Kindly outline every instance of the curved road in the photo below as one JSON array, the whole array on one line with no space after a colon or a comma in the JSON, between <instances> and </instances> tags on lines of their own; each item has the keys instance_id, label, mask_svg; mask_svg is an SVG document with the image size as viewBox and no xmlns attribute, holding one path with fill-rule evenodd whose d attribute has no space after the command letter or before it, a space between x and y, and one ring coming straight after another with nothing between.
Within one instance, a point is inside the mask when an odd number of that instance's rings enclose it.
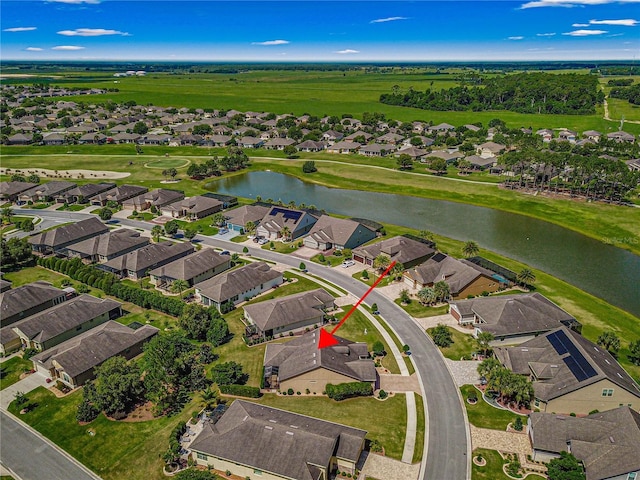
<instances>
[{"instance_id":1,"label":"curved road","mask_svg":"<svg viewBox=\"0 0 640 480\"><path fill-rule=\"evenodd\" d=\"M372 291L365 303L369 304L376 303L386 323L394 330L401 342L411 345L412 357L424 394L425 417L426 421L425 446L420 476L424 480L462 480L470 478L470 441L465 411L460 399L459 391L453 380L440 352L420 326L396 304L376 291ZM310 262L306 262L309 272L337 285L358 297L363 295L368 287L362 283L333 269ZM21 215L34 215L54 221L70 221L84 219L94 215L65 212L19 209ZM249 252L252 256L288 265L295 268L299 265L300 259L295 257L257 248L249 248ZM239 244L216 238L199 235L195 238L202 243L240 253L242 248ZM118 223L122 225L150 230L154 224L119 218Z\"/></svg>"}]
</instances>

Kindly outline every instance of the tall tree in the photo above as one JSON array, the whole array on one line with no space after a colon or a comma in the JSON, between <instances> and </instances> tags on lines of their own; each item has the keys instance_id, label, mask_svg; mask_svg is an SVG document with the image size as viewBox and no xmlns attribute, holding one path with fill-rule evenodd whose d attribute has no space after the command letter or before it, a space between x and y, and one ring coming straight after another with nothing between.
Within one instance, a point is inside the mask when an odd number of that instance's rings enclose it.
<instances>
[{"instance_id":1,"label":"tall tree","mask_svg":"<svg viewBox=\"0 0 640 480\"><path fill-rule=\"evenodd\" d=\"M464 256L468 258L471 257L478 255L479 251L479 247L477 243L474 241L467 241L464 245L462 249L462 252Z\"/></svg>"},{"instance_id":2,"label":"tall tree","mask_svg":"<svg viewBox=\"0 0 640 480\"><path fill-rule=\"evenodd\" d=\"M534 273L528 268L523 268L517 275L517 280L520 282L522 286L528 286L533 283L535 282L536 278Z\"/></svg>"},{"instance_id":3,"label":"tall tree","mask_svg":"<svg viewBox=\"0 0 640 480\"><path fill-rule=\"evenodd\" d=\"M559 458L554 458L547 463L547 476L549 480L586 480L586 476L582 464L571 454L567 452L561 452Z\"/></svg>"},{"instance_id":4,"label":"tall tree","mask_svg":"<svg viewBox=\"0 0 640 480\"><path fill-rule=\"evenodd\" d=\"M377 255L374 260L373 263L374 268L375 268L380 271L383 271L390 265L391 261L390 257L386 255L381 253L382 254Z\"/></svg>"},{"instance_id":5,"label":"tall tree","mask_svg":"<svg viewBox=\"0 0 640 480\"><path fill-rule=\"evenodd\" d=\"M436 297L437 301L445 301L449 298L450 294L450 289L449 284L444 281L439 281L434 283L433 287Z\"/></svg>"},{"instance_id":6,"label":"tall tree","mask_svg":"<svg viewBox=\"0 0 640 480\"><path fill-rule=\"evenodd\" d=\"M109 359L100 366L96 368L96 378L95 387L97 407L108 415L112 415L116 413L127 413L136 403L140 399L144 389L141 379L141 372L136 363L128 363L124 357L117 356Z\"/></svg>"},{"instance_id":7,"label":"tall tree","mask_svg":"<svg viewBox=\"0 0 640 480\"><path fill-rule=\"evenodd\" d=\"M181 300L183 291L189 288L189 285L187 281L181 279L177 279L172 282L170 289L174 293L178 292L180 295Z\"/></svg>"},{"instance_id":8,"label":"tall tree","mask_svg":"<svg viewBox=\"0 0 640 480\"><path fill-rule=\"evenodd\" d=\"M155 242L159 242L161 237L163 233L163 229L160 225L156 225L152 228L151 232L152 238L153 238Z\"/></svg>"},{"instance_id":9,"label":"tall tree","mask_svg":"<svg viewBox=\"0 0 640 480\"><path fill-rule=\"evenodd\" d=\"M207 309L201 305L193 303L185 305L182 315L179 318L179 325L187 334L191 338L195 340L205 340L211 324L211 320L210 315Z\"/></svg>"},{"instance_id":10,"label":"tall tree","mask_svg":"<svg viewBox=\"0 0 640 480\"><path fill-rule=\"evenodd\" d=\"M613 354L617 353L620 347L621 343L619 337L612 331L606 331L599 335L597 340L597 344L605 348Z\"/></svg>"}]
</instances>

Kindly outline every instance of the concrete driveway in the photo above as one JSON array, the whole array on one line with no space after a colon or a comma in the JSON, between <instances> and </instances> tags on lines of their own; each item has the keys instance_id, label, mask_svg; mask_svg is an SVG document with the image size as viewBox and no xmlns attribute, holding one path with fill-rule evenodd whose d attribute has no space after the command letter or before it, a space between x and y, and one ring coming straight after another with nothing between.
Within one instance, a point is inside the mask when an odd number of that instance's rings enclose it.
<instances>
[{"instance_id":1,"label":"concrete driveway","mask_svg":"<svg viewBox=\"0 0 640 480\"><path fill-rule=\"evenodd\" d=\"M55 385L53 382L46 384L46 376L38 372L34 373L29 375L23 379L8 387L0 391L0 408L3 410L7 410L9 405L15 398L16 392L21 392L25 394L35 389L40 386L44 386L47 387Z\"/></svg>"}]
</instances>

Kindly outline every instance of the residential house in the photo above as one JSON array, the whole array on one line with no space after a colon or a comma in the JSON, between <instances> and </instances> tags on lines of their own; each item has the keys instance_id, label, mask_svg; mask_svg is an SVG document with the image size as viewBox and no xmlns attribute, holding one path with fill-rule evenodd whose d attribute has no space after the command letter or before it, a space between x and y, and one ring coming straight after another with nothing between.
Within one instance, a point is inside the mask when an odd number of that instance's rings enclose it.
<instances>
[{"instance_id":1,"label":"residential house","mask_svg":"<svg viewBox=\"0 0 640 480\"><path fill-rule=\"evenodd\" d=\"M296 147L298 151L307 152L318 152L322 151L326 148L326 144L320 141L306 140L297 145Z\"/></svg>"},{"instance_id":2,"label":"residential house","mask_svg":"<svg viewBox=\"0 0 640 480\"><path fill-rule=\"evenodd\" d=\"M488 167L491 167L495 165L497 161L497 158L492 156L488 157L484 157L476 155L472 155L464 158L464 160L469 161L473 169L480 170L484 170Z\"/></svg>"},{"instance_id":3,"label":"residential house","mask_svg":"<svg viewBox=\"0 0 640 480\"><path fill-rule=\"evenodd\" d=\"M577 132L570 130L566 129L562 129L558 134L558 140L561 141L567 141L571 143L575 143L578 135Z\"/></svg>"},{"instance_id":4,"label":"residential house","mask_svg":"<svg viewBox=\"0 0 640 480\"><path fill-rule=\"evenodd\" d=\"M283 230L285 227L289 230L288 237L293 240L308 233L316 222L317 218L310 214L304 211L291 209L283 207L271 207L269 211L264 217L257 228L257 235L273 240L283 237Z\"/></svg>"},{"instance_id":5,"label":"residential house","mask_svg":"<svg viewBox=\"0 0 640 480\"><path fill-rule=\"evenodd\" d=\"M374 388L378 378L374 363L369 354L367 343L356 343L340 337L334 336L339 343L331 347L318 348L320 330L314 330L288 342L280 344L268 344L265 351L264 364L264 377L266 387L286 391L290 388L294 390L303 392L307 390L320 394L325 391L327 384L337 384L353 382L370 382Z\"/></svg>"},{"instance_id":6,"label":"residential house","mask_svg":"<svg viewBox=\"0 0 640 480\"><path fill-rule=\"evenodd\" d=\"M554 134L553 130L547 129L541 129L536 131L536 135L538 135L542 137L544 143L550 142L553 138Z\"/></svg>"},{"instance_id":7,"label":"residential house","mask_svg":"<svg viewBox=\"0 0 640 480\"><path fill-rule=\"evenodd\" d=\"M70 296L70 292L59 289L47 282L43 281L37 281L32 283L23 285L0 293L0 326L4 327L30 316L66 301Z\"/></svg>"},{"instance_id":8,"label":"residential house","mask_svg":"<svg viewBox=\"0 0 640 480\"><path fill-rule=\"evenodd\" d=\"M148 192L148 188L134 185L128 185L124 184L116 187L111 190L99 194L91 198L90 203L96 206L105 206L107 202L114 201L120 204L127 200L141 195Z\"/></svg>"},{"instance_id":9,"label":"residential house","mask_svg":"<svg viewBox=\"0 0 640 480\"><path fill-rule=\"evenodd\" d=\"M504 279L498 275L480 266L465 260L459 260L442 253L436 253L423 264L404 272L404 281L406 285L419 290L425 287L432 287L437 281L445 281L448 285L452 299L466 298L471 295L479 295L484 292L494 293L504 287Z\"/></svg>"},{"instance_id":10,"label":"residential house","mask_svg":"<svg viewBox=\"0 0 640 480\"><path fill-rule=\"evenodd\" d=\"M194 284L202 282L231 268L231 263L230 256L226 255L220 255L210 248L205 248L201 250L173 261L150 271L150 283L164 289L169 289L175 280L185 280L190 288Z\"/></svg>"},{"instance_id":11,"label":"residential house","mask_svg":"<svg viewBox=\"0 0 640 480\"><path fill-rule=\"evenodd\" d=\"M203 196L193 196L165 206L161 208L161 215L171 217L185 217L189 220L197 220L206 217L222 210L223 208L223 202L214 198Z\"/></svg>"},{"instance_id":12,"label":"residential house","mask_svg":"<svg viewBox=\"0 0 640 480\"><path fill-rule=\"evenodd\" d=\"M640 414L626 405L611 410L593 413L585 417L577 417L538 412L533 412L529 415L528 432L532 447L532 460L546 462L559 457L562 452L569 452L581 462L588 480L630 480L640 478Z\"/></svg>"},{"instance_id":13,"label":"residential house","mask_svg":"<svg viewBox=\"0 0 640 480\"><path fill-rule=\"evenodd\" d=\"M0 293L3 293L11 289L12 285L12 283L11 282L0 278Z\"/></svg>"},{"instance_id":14,"label":"residential house","mask_svg":"<svg viewBox=\"0 0 640 480\"><path fill-rule=\"evenodd\" d=\"M596 143L599 142L601 137L602 137L602 133L598 131L593 130L590 130L583 132L583 137Z\"/></svg>"},{"instance_id":15,"label":"residential house","mask_svg":"<svg viewBox=\"0 0 640 480\"><path fill-rule=\"evenodd\" d=\"M208 137L208 142L210 142L212 146L221 147L225 147L229 145L232 141L233 137L229 135L219 134L214 134Z\"/></svg>"},{"instance_id":16,"label":"residential house","mask_svg":"<svg viewBox=\"0 0 640 480\"><path fill-rule=\"evenodd\" d=\"M219 310L223 310L255 296L283 283L282 273L272 269L265 262L255 262L236 269L224 272L203 282L196 284L196 297L204 306L214 306Z\"/></svg>"},{"instance_id":17,"label":"residential house","mask_svg":"<svg viewBox=\"0 0 640 480\"><path fill-rule=\"evenodd\" d=\"M517 346L495 348L494 352L499 361L512 372L527 376L533 381L535 408L543 412L587 414L595 410L604 411L613 409L621 405L627 405L636 410L640 410L640 387L607 350L589 341L576 332L563 326L550 332L538 336Z\"/></svg>"},{"instance_id":18,"label":"residential house","mask_svg":"<svg viewBox=\"0 0 640 480\"><path fill-rule=\"evenodd\" d=\"M20 337L15 333L11 326L8 326L0 328L0 357L5 356L17 351L21 348L22 344Z\"/></svg>"},{"instance_id":19,"label":"residential house","mask_svg":"<svg viewBox=\"0 0 640 480\"><path fill-rule=\"evenodd\" d=\"M110 320L94 328L31 357L35 370L54 380L59 380L73 388L78 387L95 378L95 369L107 360L115 356L121 356L128 360L133 358L142 353L142 348L145 343L159 333L158 328L145 324L136 330L112 320Z\"/></svg>"},{"instance_id":20,"label":"residential house","mask_svg":"<svg viewBox=\"0 0 640 480\"><path fill-rule=\"evenodd\" d=\"M114 320L122 315L120 303L110 299L100 299L86 294L82 294L74 298L12 324L11 327L20 338L24 348L33 348L39 351L48 349L97 326L109 320Z\"/></svg>"},{"instance_id":21,"label":"residential house","mask_svg":"<svg viewBox=\"0 0 640 480\"><path fill-rule=\"evenodd\" d=\"M187 255L194 251L194 247L189 243L174 243L168 241L160 243L150 244L132 251L126 254L118 256L98 266L99 268L117 275L123 278L128 278L132 280L138 280L147 276L149 271L155 269Z\"/></svg>"},{"instance_id":22,"label":"residential house","mask_svg":"<svg viewBox=\"0 0 640 480\"><path fill-rule=\"evenodd\" d=\"M329 250L334 248L338 250L355 248L375 238L376 234L373 230L356 221L331 217L327 215L322 215L310 230L308 235L304 239L304 245L310 248L321 250Z\"/></svg>"},{"instance_id":23,"label":"residential house","mask_svg":"<svg viewBox=\"0 0 640 480\"><path fill-rule=\"evenodd\" d=\"M632 159L625 162L630 171L640 171L640 158L636 159Z\"/></svg>"},{"instance_id":24,"label":"residential house","mask_svg":"<svg viewBox=\"0 0 640 480\"><path fill-rule=\"evenodd\" d=\"M394 154L394 157L399 157L402 155L407 155L411 157L415 161L427 156L429 152L426 150L418 148L413 146L410 146L396 151Z\"/></svg>"},{"instance_id":25,"label":"residential house","mask_svg":"<svg viewBox=\"0 0 640 480\"><path fill-rule=\"evenodd\" d=\"M364 143L368 142L373 139L373 135L369 133L362 131L358 130L345 137L344 140L349 141L356 141L357 138L361 138L365 141L361 141L357 143Z\"/></svg>"},{"instance_id":26,"label":"residential house","mask_svg":"<svg viewBox=\"0 0 640 480\"><path fill-rule=\"evenodd\" d=\"M54 254L67 255L66 248L70 245L108 232L109 228L96 217L92 217L85 220L61 226L54 229L37 234L29 238L28 240L34 252L44 255Z\"/></svg>"},{"instance_id":27,"label":"residential house","mask_svg":"<svg viewBox=\"0 0 640 480\"><path fill-rule=\"evenodd\" d=\"M415 240L402 236L396 236L382 241L358 247L352 250L353 260L369 266L373 266L374 260L378 255L383 254L389 257L391 261L395 261L402 264L405 269L410 268L423 263L433 256L435 252L434 243Z\"/></svg>"},{"instance_id":28,"label":"residential house","mask_svg":"<svg viewBox=\"0 0 640 480\"><path fill-rule=\"evenodd\" d=\"M374 140L378 143L387 143L391 144L396 145L400 144L404 139L404 138L406 138L401 135L394 133L387 133L378 137Z\"/></svg>"},{"instance_id":29,"label":"residential house","mask_svg":"<svg viewBox=\"0 0 640 480\"><path fill-rule=\"evenodd\" d=\"M327 153L336 153L343 154L356 153L358 149L362 146L360 143L344 140L346 141L337 142L327 147Z\"/></svg>"},{"instance_id":30,"label":"residential house","mask_svg":"<svg viewBox=\"0 0 640 480\"><path fill-rule=\"evenodd\" d=\"M264 145L264 141L260 138L253 137L249 136L245 136L236 140L237 145L243 148L259 148Z\"/></svg>"},{"instance_id":31,"label":"residential house","mask_svg":"<svg viewBox=\"0 0 640 480\"><path fill-rule=\"evenodd\" d=\"M484 158L488 158L495 157L500 154L503 153L507 146L500 144L496 143L491 141L492 142L486 142L481 144L476 147L477 153L480 157Z\"/></svg>"},{"instance_id":32,"label":"residential house","mask_svg":"<svg viewBox=\"0 0 640 480\"><path fill-rule=\"evenodd\" d=\"M174 190L164 189L154 189L156 190L149 191L140 195L123 201L122 204L124 208L132 208L139 211L148 209L152 207L160 208L183 199L185 196L183 192Z\"/></svg>"},{"instance_id":33,"label":"residential house","mask_svg":"<svg viewBox=\"0 0 640 480\"><path fill-rule=\"evenodd\" d=\"M33 141L33 135L30 133L17 133L12 135L7 138L7 145L30 145Z\"/></svg>"},{"instance_id":34,"label":"residential house","mask_svg":"<svg viewBox=\"0 0 640 480\"><path fill-rule=\"evenodd\" d=\"M101 133L86 133L79 138L78 141L81 144L104 144L107 140L107 136Z\"/></svg>"},{"instance_id":35,"label":"residential house","mask_svg":"<svg viewBox=\"0 0 640 480\"><path fill-rule=\"evenodd\" d=\"M26 182L12 181L4 181L0 183L0 200L14 202L16 201L21 193L31 189L39 184Z\"/></svg>"},{"instance_id":36,"label":"residential house","mask_svg":"<svg viewBox=\"0 0 640 480\"><path fill-rule=\"evenodd\" d=\"M429 127L429 129L428 129L430 133L442 134L447 132L451 132L455 130L455 126L445 123L440 123L440 124L433 126Z\"/></svg>"},{"instance_id":37,"label":"residential house","mask_svg":"<svg viewBox=\"0 0 640 480\"><path fill-rule=\"evenodd\" d=\"M519 344L564 325L577 331L581 332L581 324L572 316L542 295L535 293L482 297L455 301L449 304L449 313L457 320L460 325L473 327L475 337L484 332L492 334L495 338L491 345L510 344Z\"/></svg>"},{"instance_id":38,"label":"residential house","mask_svg":"<svg viewBox=\"0 0 640 480\"><path fill-rule=\"evenodd\" d=\"M612 140L613 140L620 143L622 142L626 142L631 143L635 142L635 136L626 132L622 131L617 131L619 132L614 132L607 134L607 139Z\"/></svg>"},{"instance_id":39,"label":"residential house","mask_svg":"<svg viewBox=\"0 0 640 480\"><path fill-rule=\"evenodd\" d=\"M195 438L189 447L198 465L232 473L239 478L263 478L267 480L328 480L336 470L355 475L357 463L364 447L366 431L241 400L235 400L217 422L206 422L203 429Z\"/></svg>"},{"instance_id":40,"label":"residential house","mask_svg":"<svg viewBox=\"0 0 640 480\"><path fill-rule=\"evenodd\" d=\"M323 325L325 313L335 309L335 298L322 288L244 306L244 315L247 325L247 332L248 336L257 335L263 339L299 332Z\"/></svg>"},{"instance_id":41,"label":"residential house","mask_svg":"<svg viewBox=\"0 0 640 480\"><path fill-rule=\"evenodd\" d=\"M43 136L42 144L47 146L58 145L63 145L66 141L65 135L57 132L53 132L47 134Z\"/></svg>"},{"instance_id":42,"label":"residential house","mask_svg":"<svg viewBox=\"0 0 640 480\"><path fill-rule=\"evenodd\" d=\"M149 237L142 237L138 231L126 228L116 229L70 245L65 248L66 254L69 258L80 258L86 263L107 262L118 256L123 255L149 244Z\"/></svg>"},{"instance_id":43,"label":"residential house","mask_svg":"<svg viewBox=\"0 0 640 480\"><path fill-rule=\"evenodd\" d=\"M239 232L240 234L244 234L244 228L247 223L251 222L255 225L259 224L261 220L265 217L270 210L270 207L258 205L247 205L236 208L230 211L226 212L226 227L231 230Z\"/></svg>"},{"instance_id":44,"label":"residential house","mask_svg":"<svg viewBox=\"0 0 640 480\"><path fill-rule=\"evenodd\" d=\"M21 193L18 198L19 202L48 202L52 201L61 194L76 187L76 184L68 181L53 181L37 185L32 188Z\"/></svg>"},{"instance_id":45,"label":"residential house","mask_svg":"<svg viewBox=\"0 0 640 480\"><path fill-rule=\"evenodd\" d=\"M333 130L329 130L325 132L324 132L321 139L329 143L329 145L333 145L334 143L339 141L343 138L343 134L339 132Z\"/></svg>"},{"instance_id":46,"label":"residential house","mask_svg":"<svg viewBox=\"0 0 640 480\"><path fill-rule=\"evenodd\" d=\"M450 164L464 157L463 153L459 151L454 151L436 150L427 154L427 157L432 157L439 158L445 160L449 164ZM425 162L425 158L422 158L421 161Z\"/></svg>"},{"instance_id":47,"label":"residential house","mask_svg":"<svg viewBox=\"0 0 640 480\"><path fill-rule=\"evenodd\" d=\"M78 203L82 204L87 203L95 196L106 192L113 189L116 185L113 183L103 183L94 184L93 183L81 185L66 191L56 197L56 203L65 203L69 204Z\"/></svg>"},{"instance_id":48,"label":"residential house","mask_svg":"<svg viewBox=\"0 0 640 480\"><path fill-rule=\"evenodd\" d=\"M126 144L131 144L138 143L142 139L141 135L134 133L120 132L107 139L107 143ZM113 133L113 128L112 131Z\"/></svg>"},{"instance_id":49,"label":"residential house","mask_svg":"<svg viewBox=\"0 0 640 480\"><path fill-rule=\"evenodd\" d=\"M396 148L394 145L390 144L378 143L373 144L365 145L358 150L358 154L371 157L381 157L385 156L390 153L394 152Z\"/></svg>"},{"instance_id":50,"label":"residential house","mask_svg":"<svg viewBox=\"0 0 640 480\"><path fill-rule=\"evenodd\" d=\"M285 147L296 144L295 140L288 138L273 138L264 143L264 147L267 149L278 150L284 150Z\"/></svg>"}]
</instances>

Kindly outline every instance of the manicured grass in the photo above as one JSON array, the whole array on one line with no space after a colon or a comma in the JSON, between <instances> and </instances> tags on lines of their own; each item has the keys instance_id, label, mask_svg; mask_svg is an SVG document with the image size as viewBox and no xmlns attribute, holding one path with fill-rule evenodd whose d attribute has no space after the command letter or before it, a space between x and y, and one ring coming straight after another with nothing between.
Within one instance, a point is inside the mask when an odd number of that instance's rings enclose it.
<instances>
[{"instance_id":1,"label":"manicured grass","mask_svg":"<svg viewBox=\"0 0 640 480\"><path fill-rule=\"evenodd\" d=\"M382 335L360 311L356 310L340 328L335 334L339 336L357 342L366 342L371 352L373 348L373 344L377 341L381 341L384 344L387 355L382 358L381 364L393 374L400 374L400 370L394 357L390 351L389 346L382 336ZM344 313L338 314L336 319L341 320L347 312L351 309L352 305L345 305L343 308ZM335 326L328 326L325 329L330 332Z\"/></svg>"},{"instance_id":2,"label":"manicured grass","mask_svg":"<svg viewBox=\"0 0 640 480\"><path fill-rule=\"evenodd\" d=\"M447 327L452 334L453 344L446 348L438 347L445 357L458 362L462 357L468 357L478 348L472 336L460 332L452 328ZM432 336L433 327L427 330L427 333Z\"/></svg>"},{"instance_id":3,"label":"manicured grass","mask_svg":"<svg viewBox=\"0 0 640 480\"><path fill-rule=\"evenodd\" d=\"M278 241L271 241L261 246L261 249L266 250L271 250L271 244L273 244L273 251L286 254L290 253L298 249L297 242L290 242L286 243Z\"/></svg>"},{"instance_id":4,"label":"manicured grass","mask_svg":"<svg viewBox=\"0 0 640 480\"><path fill-rule=\"evenodd\" d=\"M419 301L414 298L412 298L410 303L406 305L402 304L398 298L394 302L406 311L410 315L416 318L423 318L435 316L442 315L448 312L448 305L443 305L435 307L431 307L422 305Z\"/></svg>"},{"instance_id":5,"label":"manicured grass","mask_svg":"<svg viewBox=\"0 0 640 480\"><path fill-rule=\"evenodd\" d=\"M176 220L182 230L195 228L200 234L208 236L212 236L218 233L219 229L211 224L212 220L212 217L206 217L196 221L192 221Z\"/></svg>"},{"instance_id":6,"label":"manicured grass","mask_svg":"<svg viewBox=\"0 0 640 480\"><path fill-rule=\"evenodd\" d=\"M481 467L476 465L472 462L472 480L511 480L503 471L503 465L507 463L497 451L479 448L473 449L473 458L479 454L487 461L486 465ZM545 477L535 474L529 474L526 478L530 480L545 480Z\"/></svg>"},{"instance_id":7,"label":"manicured grass","mask_svg":"<svg viewBox=\"0 0 640 480\"><path fill-rule=\"evenodd\" d=\"M373 286L377 279L378 281L379 275L368 269L369 274L369 278L365 280L362 276L362 272L357 272L352 274L352 278L361 281L369 286ZM390 285L392 282L391 277L387 276L381 280L375 287L378 288Z\"/></svg>"},{"instance_id":8,"label":"manicured grass","mask_svg":"<svg viewBox=\"0 0 640 480\"><path fill-rule=\"evenodd\" d=\"M493 429L505 431L508 424L514 421L518 415L512 412L494 407L485 402L482 397L481 392L471 385L465 385L460 387L462 398L466 408L469 422L477 427L482 428ZM477 403L474 405L469 404L466 400L471 393L475 393L478 399ZM525 421L526 417L521 417Z\"/></svg>"},{"instance_id":9,"label":"manicured grass","mask_svg":"<svg viewBox=\"0 0 640 480\"><path fill-rule=\"evenodd\" d=\"M378 439L385 450L386 455L392 458L401 459L403 451L406 431L406 402L404 394L397 394L384 401L379 401L372 398L356 398L337 402L325 397L301 396L279 396L272 394L266 394L257 403L294 412L362 429L367 431L367 439Z\"/></svg>"},{"instance_id":10,"label":"manicured grass","mask_svg":"<svg viewBox=\"0 0 640 480\"><path fill-rule=\"evenodd\" d=\"M340 256L329 255L317 254L310 258L310 260L316 263L323 265L329 265L330 267L334 267L343 263L346 257ZM324 258L324 261L321 259Z\"/></svg>"},{"instance_id":11,"label":"manicured grass","mask_svg":"<svg viewBox=\"0 0 640 480\"><path fill-rule=\"evenodd\" d=\"M231 239L232 242L237 243L242 243L248 240L248 235L237 235Z\"/></svg>"},{"instance_id":12,"label":"manicured grass","mask_svg":"<svg viewBox=\"0 0 640 480\"><path fill-rule=\"evenodd\" d=\"M391 337L399 350L402 352L402 345L396 335L381 317L377 317L379 321ZM403 355L403 359L410 375L415 374L415 369L409 357Z\"/></svg>"},{"instance_id":13,"label":"manicured grass","mask_svg":"<svg viewBox=\"0 0 640 480\"><path fill-rule=\"evenodd\" d=\"M63 280L68 278L67 276L37 266L35 267L28 267L15 272L10 272L3 275L5 279L12 282L12 287L14 288L40 280L50 282L55 286L60 287Z\"/></svg>"},{"instance_id":14,"label":"manicured grass","mask_svg":"<svg viewBox=\"0 0 640 480\"><path fill-rule=\"evenodd\" d=\"M17 356L0 363L0 390L4 389L17 382L18 382L21 374L33 368L33 363L20 357Z\"/></svg>"},{"instance_id":15,"label":"manicured grass","mask_svg":"<svg viewBox=\"0 0 640 480\"><path fill-rule=\"evenodd\" d=\"M155 218L156 216L155 214L148 212L138 212L137 215L131 215L126 218L131 219L143 221L149 221Z\"/></svg>"},{"instance_id":16,"label":"manicured grass","mask_svg":"<svg viewBox=\"0 0 640 480\"><path fill-rule=\"evenodd\" d=\"M73 204L65 207L64 205L59 208L55 209L58 211L68 211L75 212L83 210L89 206L88 204L83 205L77 204Z\"/></svg>"},{"instance_id":17,"label":"manicured grass","mask_svg":"<svg viewBox=\"0 0 640 480\"><path fill-rule=\"evenodd\" d=\"M38 405L33 409L24 415L19 415L15 403L10 404L9 411L14 414L51 440L100 476L106 480L118 480L124 478L131 480L158 480L163 479L161 454L168 448L168 440L171 430L182 420L187 420L193 410L197 408L197 403L192 400L178 415L141 422L120 422L109 420L101 414L97 419L87 425L81 426L75 419L77 407L82 399L82 392L78 391L59 399L42 386L27 395L30 404ZM90 429L96 433L92 436L88 434Z\"/></svg>"},{"instance_id":18,"label":"manicured grass","mask_svg":"<svg viewBox=\"0 0 640 480\"><path fill-rule=\"evenodd\" d=\"M417 414L417 421L416 438L413 458L412 461L414 464L422 461L424 440L425 430L425 416L424 411L423 400L421 395L415 394Z\"/></svg>"},{"instance_id":19,"label":"manicured grass","mask_svg":"<svg viewBox=\"0 0 640 480\"><path fill-rule=\"evenodd\" d=\"M184 159L164 158L160 159L154 160L147 162L145 166L148 168L166 169L173 168L182 168L188 166L190 162Z\"/></svg>"}]
</instances>

